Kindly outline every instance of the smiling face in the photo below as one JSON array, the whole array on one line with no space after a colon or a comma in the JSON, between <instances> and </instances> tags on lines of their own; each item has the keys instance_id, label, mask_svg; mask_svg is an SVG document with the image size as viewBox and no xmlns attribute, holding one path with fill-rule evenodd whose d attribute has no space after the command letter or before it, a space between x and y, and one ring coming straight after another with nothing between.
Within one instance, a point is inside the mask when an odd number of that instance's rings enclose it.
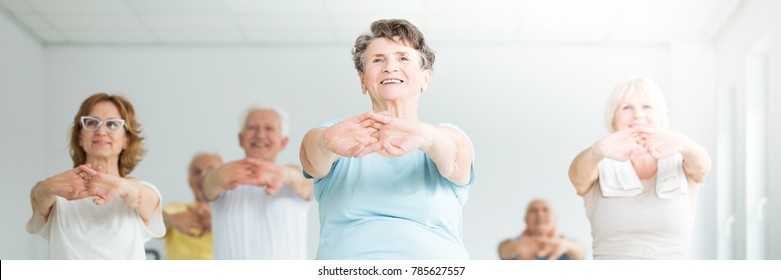
<instances>
[{"instance_id":1,"label":"smiling face","mask_svg":"<svg viewBox=\"0 0 781 280\"><path fill-rule=\"evenodd\" d=\"M87 162L97 158L107 158L118 162L119 154L128 146L128 141L125 129L120 129L114 132L108 132L104 123L97 130L91 132L82 128L80 134L79 140L80 145L87 155ZM117 107L114 103L107 101L103 101L95 104L89 112L87 116L93 117L100 120L113 119L120 119L122 118Z\"/></svg>"},{"instance_id":2,"label":"smiling face","mask_svg":"<svg viewBox=\"0 0 781 280\"><path fill-rule=\"evenodd\" d=\"M372 99L377 102L389 102L394 101L417 100L420 93L426 89L431 78L431 70L421 68L421 57L418 51L401 41L396 36L395 40L384 38L376 38L368 46L364 54L364 72L359 72L363 92L368 92Z\"/></svg>"},{"instance_id":3,"label":"smiling face","mask_svg":"<svg viewBox=\"0 0 781 280\"><path fill-rule=\"evenodd\" d=\"M627 92L619 103L617 109L614 114L612 126L613 130L616 131L634 127L650 127L654 128L658 127L661 119L660 113L657 107L646 94L636 91L630 91L632 92Z\"/></svg>"},{"instance_id":4,"label":"smiling face","mask_svg":"<svg viewBox=\"0 0 781 280\"><path fill-rule=\"evenodd\" d=\"M555 230L555 216L548 202L541 200L535 200L528 206L525 218L525 223L530 234L535 235L545 235L552 234Z\"/></svg>"},{"instance_id":5,"label":"smiling face","mask_svg":"<svg viewBox=\"0 0 781 280\"><path fill-rule=\"evenodd\" d=\"M278 153L284 149L289 139L282 135L281 125L279 116L273 111L267 110L256 110L248 114L243 128L239 135L240 146L244 149L247 157L249 157L274 162Z\"/></svg>"}]
</instances>

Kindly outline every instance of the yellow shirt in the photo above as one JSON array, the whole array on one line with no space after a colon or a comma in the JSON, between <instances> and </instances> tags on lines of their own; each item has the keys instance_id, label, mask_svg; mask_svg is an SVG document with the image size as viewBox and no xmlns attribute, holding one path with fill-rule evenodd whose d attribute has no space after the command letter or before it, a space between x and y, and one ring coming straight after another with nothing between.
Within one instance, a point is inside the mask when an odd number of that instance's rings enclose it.
<instances>
[{"instance_id":1,"label":"yellow shirt","mask_svg":"<svg viewBox=\"0 0 781 280\"><path fill-rule=\"evenodd\" d=\"M164 238L166 249L166 257L170 260L209 260L213 259L213 242L211 232L199 238L189 236L185 234L173 227L168 227L167 235ZM190 204L171 204L162 209L165 214L175 214L183 211L187 211L188 206L195 207L194 203Z\"/></svg>"}]
</instances>

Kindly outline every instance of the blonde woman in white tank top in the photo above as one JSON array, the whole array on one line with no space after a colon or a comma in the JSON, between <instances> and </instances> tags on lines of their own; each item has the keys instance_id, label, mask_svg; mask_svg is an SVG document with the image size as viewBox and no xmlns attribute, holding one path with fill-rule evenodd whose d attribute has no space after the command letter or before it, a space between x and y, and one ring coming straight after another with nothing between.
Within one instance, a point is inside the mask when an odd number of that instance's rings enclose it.
<instances>
[{"instance_id":1,"label":"blonde woman in white tank top","mask_svg":"<svg viewBox=\"0 0 781 280\"><path fill-rule=\"evenodd\" d=\"M704 148L682 133L670 130L666 106L658 86L650 79L639 77L629 77L617 85L608 101L605 111L605 120L610 133L576 156L569 169L569 177L579 195L584 197L586 210L592 229L594 259L691 259L691 244L695 205L700 186L711 165L710 157Z\"/></svg>"}]
</instances>

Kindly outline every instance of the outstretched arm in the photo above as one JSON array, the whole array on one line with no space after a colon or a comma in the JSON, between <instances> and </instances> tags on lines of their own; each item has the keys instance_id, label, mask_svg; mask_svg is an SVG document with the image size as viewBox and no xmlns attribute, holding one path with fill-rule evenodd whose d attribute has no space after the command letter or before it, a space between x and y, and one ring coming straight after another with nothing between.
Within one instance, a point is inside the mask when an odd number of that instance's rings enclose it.
<instances>
[{"instance_id":1,"label":"outstretched arm","mask_svg":"<svg viewBox=\"0 0 781 280\"><path fill-rule=\"evenodd\" d=\"M465 134L450 127L428 125L424 123L423 126L424 138L428 139L420 149L431 157L441 174L450 181L459 185L464 186L470 182L471 170L473 159L473 152L472 145L469 139Z\"/></svg>"},{"instance_id":2,"label":"outstretched arm","mask_svg":"<svg viewBox=\"0 0 781 280\"><path fill-rule=\"evenodd\" d=\"M301 168L297 166L292 165L288 165L283 167L284 171L285 184L301 197L302 199L306 200L310 200L313 190L313 184L312 180L308 179L303 176Z\"/></svg>"},{"instance_id":3,"label":"outstretched arm","mask_svg":"<svg viewBox=\"0 0 781 280\"><path fill-rule=\"evenodd\" d=\"M124 178L117 176L104 173L101 173L101 168L93 169L89 166L80 166L79 168L90 176L87 184L89 194L98 197L93 199L94 204L101 205L107 203L117 197L120 197L131 209L135 210L146 224L148 223L160 203L160 198L155 190L134 178Z\"/></svg>"},{"instance_id":4,"label":"outstretched arm","mask_svg":"<svg viewBox=\"0 0 781 280\"><path fill-rule=\"evenodd\" d=\"M34 212L40 215L47 221L52 207L56 201L56 197L59 196L69 200L78 200L89 196L86 179L89 177L86 173L81 171L80 167L76 167L38 182L32 189L30 194L31 204Z\"/></svg>"},{"instance_id":5,"label":"outstretched arm","mask_svg":"<svg viewBox=\"0 0 781 280\"><path fill-rule=\"evenodd\" d=\"M453 128L444 126L436 126L415 120L404 119L391 116L381 113L371 117L380 124L375 125L378 129L377 136L378 142L370 146L369 150L376 151L380 154L387 157L401 156L409 153L415 149L419 149L428 155L435 163L440 173L451 182L463 186L469 184L473 159L473 150L471 142L464 133Z\"/></svg>"},{"instance_id":6,"label":"outstretched arm","mask_svg":"<svg viewBox=\"0 0 781 280\"><path fill-rule=\"evenodd\" d=\"M646 154L648 150L644 141L642 128L633 128L612 133L596 142L595 144L578 154L574 159L570 166L568 174L570 180L576 189L577 193L582 196L586 194L598 179L598 171L597 166L602 159L607 158L619 161L627 161L634 157Z\"/></svg>"},{"instance_id":7,"label":"outstretched arm","mask_svg":"<svg viewBox=\"0 0 781 280\"><path fill-rule=\"evenodd\" d=\"M688 178L699 184L704 183L704 178L711 166L711 160L707 151L700 145L683 134L672 130L647 128L643 132L647 134L647 143L649 153L657 159L661 159L669 156L676 152L682 153L683 161L684 170Z\"/></svg>"},{"instance_id":8,"label":"outstretched arm","mask_svg":"<svg viewBox=\"0 0 781 280\"><path fill-rule=\"evenodd\" d=\"M309 131L303 138L300 150L300 159L302 167L308 174L317 179L325 177L330 171L331 165L341 157L361 157L375 151L369 148L372 144L377 142L377 138L373 134L377 132L375 121L371 119L376 113L368 112L363 114L341 121L328 128L316 128Z\"/></svg>"}]
</instances>

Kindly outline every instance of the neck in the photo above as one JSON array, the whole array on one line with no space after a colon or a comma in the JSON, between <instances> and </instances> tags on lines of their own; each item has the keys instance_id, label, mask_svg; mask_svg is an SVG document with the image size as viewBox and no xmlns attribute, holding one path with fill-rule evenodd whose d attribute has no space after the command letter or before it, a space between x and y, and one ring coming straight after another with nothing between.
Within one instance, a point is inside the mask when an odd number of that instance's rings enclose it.
<instances>
[{"instance_id":1,"label":"neck","mask_svg":"<svg viewBox=\"0 0 781 280\"><path fill-rule=\"evenodd\" d=\"M119 170L118 164L119 160L118 158L106 158L90 157L88 156L86 163L92 165L93 169L98 169L99 166L102 174L103 173L118 176L120 175Z\"/></svg>"},{"instance_id":2,"label":"neck","mask_svg":"<svg viewBox=\"0 0 781 280\"><path fill-rule=\"evenodd\" d=\"M417 109L417 100L404 102L403 100L383 101L379 101L372 100L372 111L377 112L387 112L390 116L398 118L415 120L419 120Z\"/></svg>"}]
</instances>

